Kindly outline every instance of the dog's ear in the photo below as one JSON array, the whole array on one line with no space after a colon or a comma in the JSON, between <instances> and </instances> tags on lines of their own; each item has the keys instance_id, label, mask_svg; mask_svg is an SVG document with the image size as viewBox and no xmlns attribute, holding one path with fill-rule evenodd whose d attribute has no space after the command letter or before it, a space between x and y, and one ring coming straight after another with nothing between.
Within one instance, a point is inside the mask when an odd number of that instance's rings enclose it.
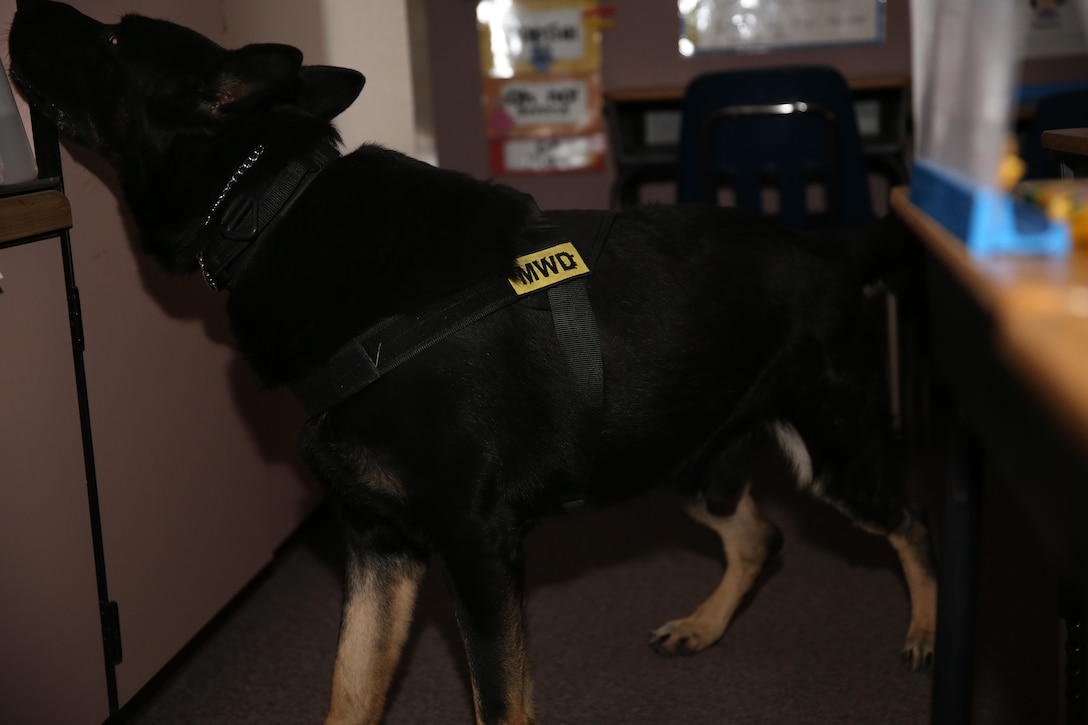
<instances>
[{"instance_id":1,"label":"dog's ear","mask_svg":"<svg viewBox=\"0 0 1088 725\"><path fill-rule=\"evenodd\" d=\"M349 107L358 96L365 84L365 77L360 73L351 69L328 66L303 66L299 74L301 86L294 104L311 114L325 120L331 120Z\"/></svg>"},{"instance_id":2,"label":"dog's ear","mask_svg":"<svg viewBox=\"0 0 1088 725\"><path fill-rule=\"evenodd\" d=\"M258 105L267 97L281 90L296 79L302 66L303 53L293 46L278 44L253 44L229 52L223 67L216 80L215 97L213 111L214 115L227 115L239 112Z\"/></svg>"}]
</instances>

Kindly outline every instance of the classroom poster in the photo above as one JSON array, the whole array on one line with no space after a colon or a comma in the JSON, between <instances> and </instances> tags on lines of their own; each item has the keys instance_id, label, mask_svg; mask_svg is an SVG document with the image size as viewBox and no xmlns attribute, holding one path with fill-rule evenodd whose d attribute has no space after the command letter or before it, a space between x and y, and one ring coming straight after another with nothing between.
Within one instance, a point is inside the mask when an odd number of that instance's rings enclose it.
<instances>
[{"instance_id":1,"label":"classroom poster","mask_svg":"<svg viewBox=\"0 0 1088 725\"><path fill-rule=\"evenodd\" d=\"M883 42L884 35L884 0L677 0L680 22L679 52L686 56L704 52L722 51L743 52L817 46Z\"/></svg>"},{"instance_id":2,"label":"classroom poster","mask_svg":"<svg viewBox=\"0 0 1088 725\"><path fill-rule=\"evenodd\" d=\"M485 129L489 142L492 174L534 174L597 170L604 168L605 139L600 74L602 12L596 0L483 0L477 4Z\"/></svg>"}]
</instances>

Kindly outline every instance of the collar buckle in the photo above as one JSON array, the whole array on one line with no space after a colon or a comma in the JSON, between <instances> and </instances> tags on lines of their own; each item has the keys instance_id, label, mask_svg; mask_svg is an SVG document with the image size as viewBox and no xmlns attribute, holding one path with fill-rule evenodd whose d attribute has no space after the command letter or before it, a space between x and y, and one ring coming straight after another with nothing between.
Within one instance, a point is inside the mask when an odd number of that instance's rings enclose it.
<instances>
[{"instance_id":1,"label":"collar buckle","mask_svg":"<svg viewBox=\"0 0 1088 725\"><path fill-rule=\"evenodd\" d=\"M227 204L222 214L219 230L224 238L234 241L253 241L259 234L259 202L249 194L243 194Z\"/></svg>"}]
</instances>

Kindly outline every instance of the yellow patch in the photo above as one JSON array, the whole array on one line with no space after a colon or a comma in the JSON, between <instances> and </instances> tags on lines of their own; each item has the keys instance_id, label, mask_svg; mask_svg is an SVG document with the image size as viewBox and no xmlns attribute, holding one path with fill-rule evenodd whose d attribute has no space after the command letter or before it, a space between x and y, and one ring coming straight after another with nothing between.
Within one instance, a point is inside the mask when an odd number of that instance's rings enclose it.
<instances>
[{"instance_id":1,"label":"yellow patch","mask_svg":"<svg viewBox=\"0 0 1088 725\"><path fill-rule=\"evenodd\" d=\"M563 281L590 273L589 269L573 244L567 242L516 259L517 267L514 274L509 280L512 287L518 295L523 295L543 289Z\"/></svg>"}]
</instances>

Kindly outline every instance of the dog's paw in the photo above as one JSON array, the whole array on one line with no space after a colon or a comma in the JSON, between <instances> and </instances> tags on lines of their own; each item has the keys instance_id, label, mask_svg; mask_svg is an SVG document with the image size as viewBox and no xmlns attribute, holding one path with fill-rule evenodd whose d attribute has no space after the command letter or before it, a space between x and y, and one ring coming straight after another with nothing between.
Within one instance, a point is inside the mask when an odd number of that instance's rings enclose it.
<instances>
[{"instance_id":1,"label":"dog's paw","mask_svg":"<svg viewBox=\"0 0 1088 725\"><path fill-rule=\"evenodd\" d=\"M929 671L932 667L934 654L934 636L931 631L918 634L909 634L901 654L901 660L904 666L915 672Z\"/></svg>"},{"instance_id":2,"label":"dog's paw","mask_svg":"<svg viewBox=\"0 0 1088 725\"><path fill-rule=\"evenodd\" d=\"M670 621L651 633L649 639L649 644L658 654L668 657L683 655L691 655L701 651L712 645L720 638L721 634L709 631L691 618Z\"/></svg>"}]
</instances>

